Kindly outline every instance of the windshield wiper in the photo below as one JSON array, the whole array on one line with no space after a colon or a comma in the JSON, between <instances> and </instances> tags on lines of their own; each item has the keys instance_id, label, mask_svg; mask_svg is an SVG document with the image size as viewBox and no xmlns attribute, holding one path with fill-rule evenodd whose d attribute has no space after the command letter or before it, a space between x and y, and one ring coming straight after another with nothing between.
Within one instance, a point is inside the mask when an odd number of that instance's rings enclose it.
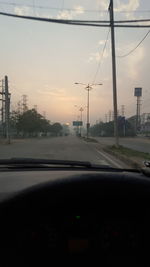
<instances>
[{"instance_id":1,"label":"windshield wiper","mask_svg":"<svg viewBox=\"0 0 150 267\"><path fill-rule=\"evenodd\" d=\"M92 164L90 162L84 161L80 161L62 160L44 159L26 158L11 158L9 159L0 159L0 165L14 165L12 164L18 165L22 165L22 164L27 166L28 165L34 165L38 166L38 164L47 165L60 165L73 166L77 166L88 167L88 168L92 167Z\"/></svg>"},{"instance_id":2,"label":"windshield wiper","mask_svg":"<svg viewBox=\"0 0 150 267\"><path fill-rule=\"evenodd\" d=\"M140 172L140 170L134 169L115 168L110 166L111 165L104 165L94 164L90 162L86 161L79 161L65 160L45 159L25 158L11 158L9 159L0 159L0 169L6 167L10 169L35 169L50 169L54 168L61 169L68 169L69 167L75 169L82 169L107 171L122 172L126 171L135 172Z\"/></svg>"}]
</instances>

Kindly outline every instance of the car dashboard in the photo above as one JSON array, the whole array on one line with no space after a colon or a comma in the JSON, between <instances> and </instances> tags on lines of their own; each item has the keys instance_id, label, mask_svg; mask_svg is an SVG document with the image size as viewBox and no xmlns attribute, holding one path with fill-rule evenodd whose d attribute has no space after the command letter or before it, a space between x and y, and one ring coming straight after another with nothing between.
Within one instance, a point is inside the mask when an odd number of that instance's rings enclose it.
<instances>
[{"instance_id":1,"label":"car dashboard","mask_svg":"<svg viewBox=\"0 0 150 267\"><path fill-rule=\"evenodd\" d=\"M131 173L83 172L66 173L67 178L53 180L38 184L24 189L10 198L1 202L0 209L0 214L1 258L4 258L9 267L9 261L22 266L48 266L53 261L56 263L77 264L81 261L86 264L99 262L103 266L148 266L150 262L149 258L150 222L150 180L141 174ZM51 172L42 172L41 175L52 176ZM32 176L36 175L33 171ZM22 174L19 171L17 175Z\"/></svg>"}]
</instances>

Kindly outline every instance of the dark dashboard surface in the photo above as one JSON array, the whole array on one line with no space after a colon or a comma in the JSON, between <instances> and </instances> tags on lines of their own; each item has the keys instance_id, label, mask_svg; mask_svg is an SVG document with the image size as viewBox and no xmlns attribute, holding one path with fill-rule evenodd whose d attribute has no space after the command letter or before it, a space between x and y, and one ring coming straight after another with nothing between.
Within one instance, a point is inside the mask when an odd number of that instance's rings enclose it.
<instances>
[{"instance_id":1,"label":"dark dashboard surface","mask_svg":"<svg viewBox=\"0 0 150 267\"><path fill-rule=\"evenodd\" d=\"M135 173L79 172L71 172L57 173L45 172L36 174L32 171L32 178L39 179L38 175L44 175L44 179L48 181L25 189L17 193L11 198L1 202L0 207L0 216L1 256L10 255L7 259L19 265L21 259L22 266L38 266L48 266L53 259L56 262L70 262L74 263L82 259L86 263L97 261L105 266L149 266L150 262L149 257L150 246L149 242L150 238L150 180L141 174ZM26 172L27 180L30 176L30 172ZM23 182L20 171L17 174Z\"/></svg>"}]
</instances>

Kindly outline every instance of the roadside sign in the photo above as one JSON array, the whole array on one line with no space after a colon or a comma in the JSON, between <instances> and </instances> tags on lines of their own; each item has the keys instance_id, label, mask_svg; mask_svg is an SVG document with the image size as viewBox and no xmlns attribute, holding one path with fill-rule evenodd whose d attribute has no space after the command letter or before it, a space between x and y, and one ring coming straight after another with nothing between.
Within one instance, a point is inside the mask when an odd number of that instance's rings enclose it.
<instances>
[{"instance_id":1,"label":"roadside sign","mask_svg":"<svg viewBox=\"0 0 150 267\"><path fill-rule=\"evenodd\" d=\"M138 97L142 96L142 88L136 88L135 87L134 96Z\"/></svg>"},{"instance_id":2,"label":"roadside sign","mask_svg":"<svg viewBox=\"0 0 150 267\"><path fill-rule=\"evenodd\" d=\"M83 124L83 122L81 121L73 121L73 126L82 126Z\"/></svg>"}]
</instances>

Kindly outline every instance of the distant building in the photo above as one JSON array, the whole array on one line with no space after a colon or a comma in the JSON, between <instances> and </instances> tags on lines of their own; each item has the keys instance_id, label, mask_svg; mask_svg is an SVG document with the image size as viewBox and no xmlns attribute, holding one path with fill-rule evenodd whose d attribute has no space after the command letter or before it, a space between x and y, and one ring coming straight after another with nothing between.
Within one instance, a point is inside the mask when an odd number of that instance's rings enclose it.
<instances>
[{"instance_id":1,"label":"distant building","mask_svg":"<svg viewBox=\"0 0 150 267\"><path fill-rule=\"evenodd\" d=\"M63 129L62 128L62 133L64 136L68 136L70 133L70 131L68 123L62 125Z\"/></svg>"}]
</instances>

